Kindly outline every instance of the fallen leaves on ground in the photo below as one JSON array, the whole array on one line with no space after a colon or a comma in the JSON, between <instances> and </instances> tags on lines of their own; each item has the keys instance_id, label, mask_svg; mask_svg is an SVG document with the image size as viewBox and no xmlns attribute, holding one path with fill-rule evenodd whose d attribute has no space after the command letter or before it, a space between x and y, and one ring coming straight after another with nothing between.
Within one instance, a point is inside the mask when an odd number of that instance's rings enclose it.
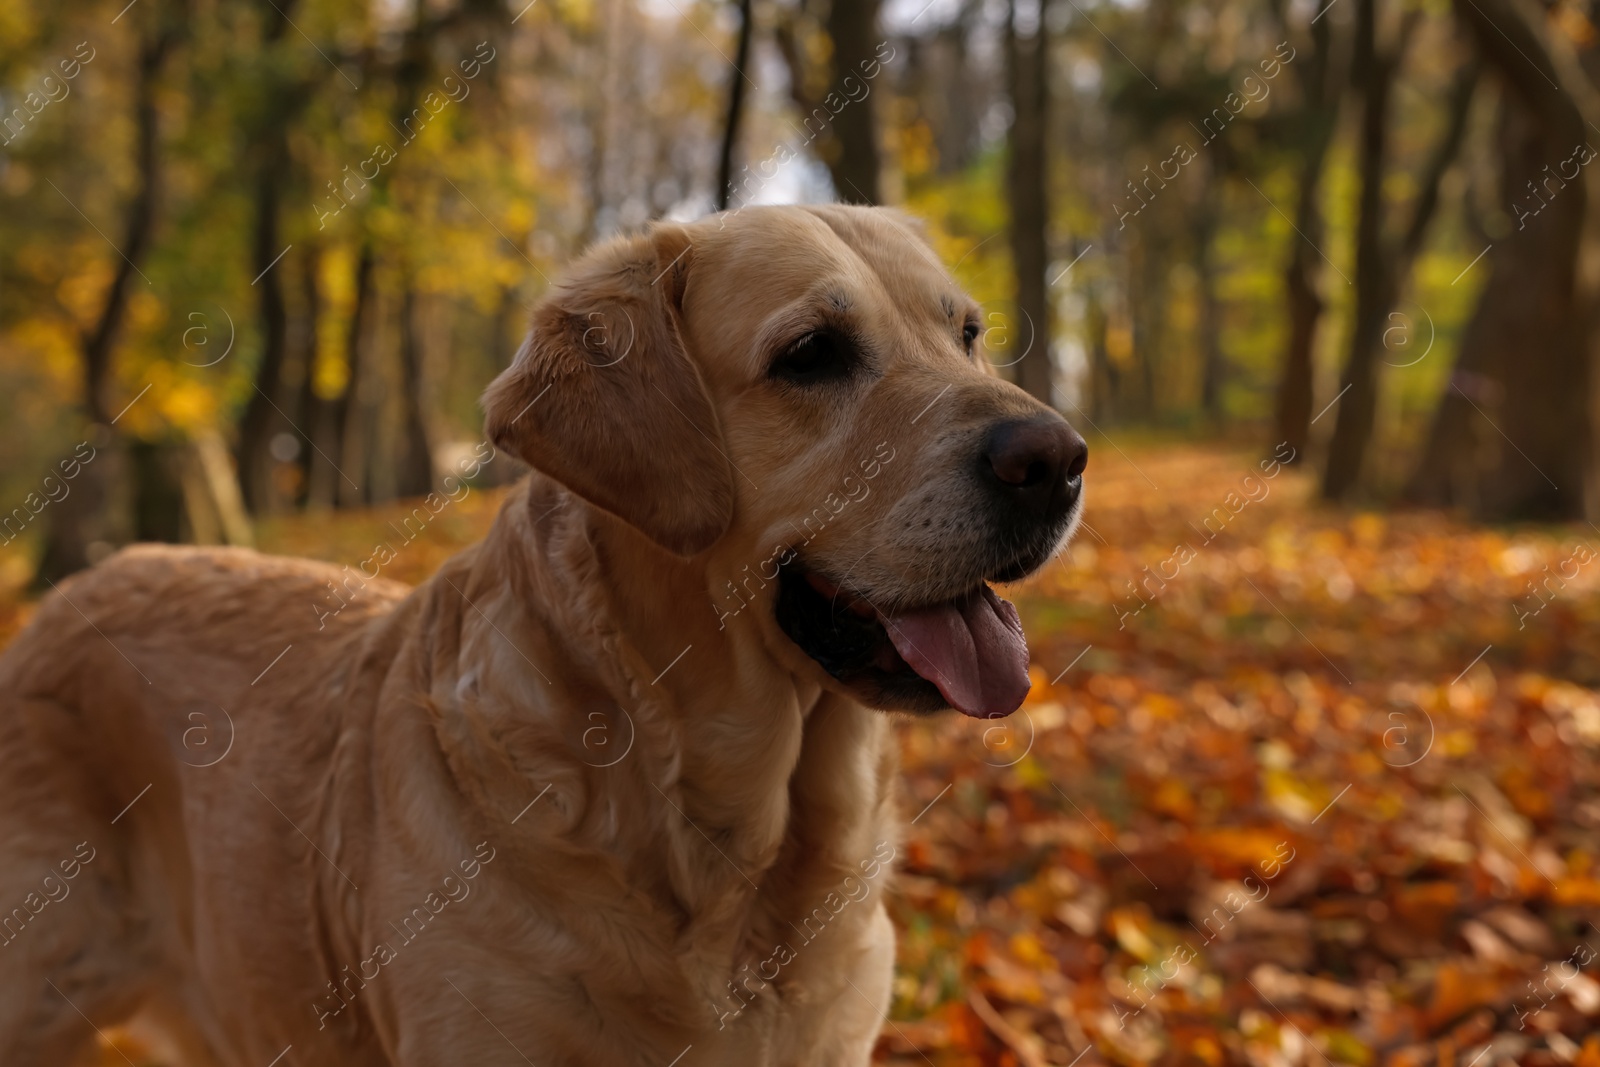
<instances>
[{"instance_id":1,"label":"fallen leaves on ground","mask_svg":"<svg viewBox=\"0 0 1600 1067\"><path fill-rule=\"evenodd\" d=\"M1233 1064L1600 1065L1600 692L1600 532L1590 527L1486 530L1427 513L1377 514L1316 506L1308 477L1235 451L1182 449L1126 455L1097 448L1084 529L1056 564L1015 592L1030 638L1036 684L1023 711L1001 724L939 718L903 730L909 831L893 913L901 932L894 1007L879 1046L879 1063L901 1065Z\"/></svg>"}]
</instances>

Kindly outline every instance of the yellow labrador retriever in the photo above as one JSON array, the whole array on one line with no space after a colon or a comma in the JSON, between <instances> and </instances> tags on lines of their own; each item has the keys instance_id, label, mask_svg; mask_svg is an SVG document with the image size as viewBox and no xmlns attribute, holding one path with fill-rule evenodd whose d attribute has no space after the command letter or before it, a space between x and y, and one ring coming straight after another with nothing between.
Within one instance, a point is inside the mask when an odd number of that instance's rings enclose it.
<instances>
[{"instance_id":1,"label":"yellow labrador retriever","mask_svg":"<svg viewBox=\"0 0 1600 1067\"><path fill-rule=\"evenodd\" d=\"M1058 415L986 372L977 315L907 219L882 209L756 208L609 242L590 252L537 308L525 347L485 394L489 439L536 470L509 497L487 537L414 591L361 571L234 550L135 547L60 587L0 663L0 1065L59 1067L85 1054L99 1030L132 1018L162 1032L183 1064L233 1067L866 1065L888 1006L894 949L883 898L897 843L890 710L1004 716L1026 695L1028 655L1015 611L985 584L1028 575L1057 551L1077 517L1086 445Z\"/></svg>"}]
</instances>

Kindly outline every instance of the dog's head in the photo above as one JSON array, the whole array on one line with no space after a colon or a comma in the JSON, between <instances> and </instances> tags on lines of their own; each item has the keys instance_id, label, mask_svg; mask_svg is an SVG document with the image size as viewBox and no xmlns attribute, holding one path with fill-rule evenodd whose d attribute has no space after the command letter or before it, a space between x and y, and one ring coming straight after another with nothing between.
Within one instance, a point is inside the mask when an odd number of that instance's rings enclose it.
<instances>
[{"instance_id":1,"label":"dog's head","mask_svg":"<svg viewBox=\"0 0 1600 1067\"><path fill-rule=\"evenodd\" d=\"M590 252L536 310L528 341L484 398L491 439L673 553L703 563L711 602L682 609L714 613L724 627L755 626L783 663L871 706L920 712L955 706L970 715L995 716L1016 710L1028 690L1027 651L1015 610L986 584L1019 579L1044 565L1070 533L1079 512L1086 445L1058 414L992 374L980 346L979 308L951 280L913 224L899 213L870 207L755 208L612 241Z\"/></svg>"}]
</instances>

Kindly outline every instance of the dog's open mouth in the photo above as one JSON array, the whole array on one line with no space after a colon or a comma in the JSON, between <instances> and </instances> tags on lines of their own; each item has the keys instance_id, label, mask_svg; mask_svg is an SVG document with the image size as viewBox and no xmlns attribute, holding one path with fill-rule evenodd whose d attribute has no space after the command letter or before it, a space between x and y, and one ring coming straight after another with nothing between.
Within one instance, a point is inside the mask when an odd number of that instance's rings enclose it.
<instances>
[{"instance_id":1,"label":"dog's open mouth","mask_svg":"<svg viewBox=\"0 0 1600 1067\"><path fill-rule=\"evenodd\" d=\"M786 635L834 677L858 691L864 700L880 707L928 712L949 706L978 718L1000 717L1017 710L1029 690L1028 653L1016 608L982 583L961 597L912 609L886 611L797 562L782 568L776 618Z\"/></svg>"}]
</instances>

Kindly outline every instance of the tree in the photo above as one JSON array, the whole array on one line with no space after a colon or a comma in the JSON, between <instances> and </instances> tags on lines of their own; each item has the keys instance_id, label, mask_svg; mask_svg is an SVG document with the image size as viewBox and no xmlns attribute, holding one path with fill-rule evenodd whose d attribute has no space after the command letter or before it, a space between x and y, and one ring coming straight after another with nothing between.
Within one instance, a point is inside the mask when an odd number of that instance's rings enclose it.
<instances>
[{"instance_id":1,"label":"tree","mask_svg":"<svg viewBox=\"0 0 1600 1067\"><path fill-rule=\"evenodd\" d=\"M34 578L36 583L51 582L90 565L96 545L114 545L127 536L130 520L125 482L126 461L116 436L111 392L113 359L126 321L132 285L154 242L164 187L160 116L156 100L165 63L183 33L184 15L157 4L142 25L136 63L133 99L136 133L135 186L124 212L119 258L93 328L82 337L83 407L97 451L104 453L84 466L72 493L48 511L44 550Z\"/></svg>"},{"instance_id":2,"label":"tree","mask_svg":"<svg viewBox=\"0 0 1600 1067\"><path fill-rule=\"evenodd\" d=\"M790 95L801 112L805 129L816 138L817 150L829 170L837 199L846 202L877 204L883 202L881 164L877 125L877 89L863 73L875 69L881 46L887 43L877 34L880 0L826 0L826 15L818 27L817 0L803 0L797 10L776 26L776 41L790 71ZM808 39L820 31L829 62L816 66L806 61Z\"/></svg>"},{"instance_id":3,"label":"tree","mask_svg":"<svg viewBox=\"0 0 1600 1067\"><path fill-rule=\"evenodd\" d=\"M1046 404L1052 403L1051 311L1047 285L1049 219L1047 131L1048 125L1048 33L1045 26L1046 2L1037 4L1037 21L1031 34L1019 28L1018 0L1009 0L1005 42L1013 117L1009 137L1008 185L1011 213L1009 232L1016 280L1017 311L1032 329L1017 331L1032 340L1029 349L1020 357L1015 374L1018 385Z\"/></svg>"},{"instance_id":4,"label":"tree","mask_svg":"<svg viewBox=\"0 0 1600 1067\"><path fill-rule=\"evenodd\" d=\"M865 96L842 107L833 120L829 165L840 200L873 204L882 203L881 165L876 116L875 95L869 90ZM841 88L847 78L861 81L863 68L872 61L881 39L877 30L880 0L830 0L826 32L832 47L830 88Z\"/></svg>"},{"instance_id":5,"label":"tree","mask_svg":"<svg viewBox=\"0 0 1600 1067\"><path fill-rule=\"evenodd\" d=\"M295 0L278 0L263 16L258 114L251 134L254 162L252 198L254 215L251 251L252 287L257 291L262 347L249 399L239 426L237 459L246 506L255 514L269 513L285 506L272 482L274 438L293 430L293 422L284 409L292 405L283 380L290 328L283 281L286 269L281 261L288 250L282 238L279 213L290 166L289 128L312 100L313 83L302 74L284 72L284 61L277 56L290 29Z\"/></svg>"},{"instance_id":6,"label":"tree","mask_svg":"<svg viewBox=\"0 0 1600 1067\"><path fill-rule=\"evenodd\" d=\"M1390 47L1379 47L1376 0L1359 0L1352 77L1363 96L1359 141L1360 198L1356 234L1356 303L1335 425L1322 484L1323 497L1334 501L1349 496L1359 482L1375 423L1378 394L1378 365L1386 322L1424 242L1439 199L1439 185L1459 149L1477 79L1477 69L1470 62L1462 66L1448 105L1447 129L1424 170L1410 220L1397 244L1385 239L1383 192L1388 152L1389 99L1403 56L1421 18L1420 12L1407 12Z\"/></svg>"},{"instance_id":7,"label":"tree","mask_svg":"<svg viewBox=\"0 0 1600 1067\"><path fill-rule=\"evenodd\" d=\"M1222 415L1222 390L1227 369L1221 343L1222 313L1217 290L1214 245L1222 214L1223 176L1222 151L1210 153L1200 174L1202 185L1191 211L1191 226L1197 276L1201 357L1200 403L1203 414L1215 424L1220 423Z\"/></svg>"},{"instance_id":8,"label":"tree","mask_svg":"<svg viewBox=\"0 0 1600 1067\"><path fill-rule=\"evenodd\" d=\"M1325 17L1312 22L1303 65L1297 69L1302 102L1293 124L1299 160L1294 218L1288 261L1284 269L1285 294L1289 327L1275 407L1276 439L1290 445L1295 462L1304 458L1309 442L1313 405L1315 335L1325 306L1316 283L1323 263L1319 249L1325 240L1323 218L1319 205L1325 160L1333 137L1345 85L1344 72L1335 69L1331 42L1333 22ZM1287 30L1280 11L1280 26Z\"/></svg>"},{"instance_id":9,"label":"tree","mask_svg":"<svg viewBox=\"0 0 1600 1067\"><path fill-rule=\"evenodd\" d=\"M718 171L715 192L716 209L720 211L728 207L732 187L734 162L744 104L747 79L744 68L748 66L753 32L753 0L737 0L740 21L735 52L731 67L722 141L718 159Z\"/></svg>"},{"instance_id":10,"label":"tree","mask_svg":"<svg viewBox=\"0 0 1600 1067\"><path fill-rule=\"evenodd\" d=\"M1456 6L1456 15L1468 28L1503 89L1497 135L1502 201L1511 204L1514 226L1486 250L1488 276L1407 494L1415 502L1463 507L1484 518L1571 518L1583 515L1593 470L1593 432L1588 398L1596 340L1593 292L1581 285L1579 254L1597 238L1589 207L1595 170L1584 167L1590 123L1600 116L1593 85L1559 44L1542 30L1543 13L1511 0L1471 0Z\"/></svg>"}]
</instances>

